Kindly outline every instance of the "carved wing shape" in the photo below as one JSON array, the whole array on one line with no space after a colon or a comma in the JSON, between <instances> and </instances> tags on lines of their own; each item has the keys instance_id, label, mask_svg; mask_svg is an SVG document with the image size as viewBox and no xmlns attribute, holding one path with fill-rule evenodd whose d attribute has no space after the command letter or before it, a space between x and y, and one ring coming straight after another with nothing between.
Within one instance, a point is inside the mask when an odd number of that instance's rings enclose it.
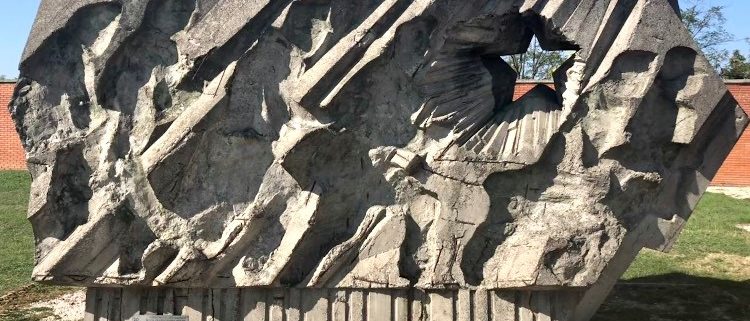
<instances>
[{"instance_id":1,"label":"carved wing shape","mask_svg":"<svg viewBox=\"0 0 750 321\"><path fill-rule=\"evenodd\" d=\"M515 102L507 106L476 132L463 146L477 155L477 160L485 161L514 162L527 164L537 162L551 138L557 132L562 121L561 116L561 105L557 102L556 92L544 85L539 85Z\"/></svg>"},{"instance_id":2,"label":"carved wing shape","mask_svg":"<svg viewBox=\"0 0 750 321\"><path fill-rule=\"evenodd\" d=\"M487 58L469 53L462 53L451 56L446 55L435 60L427 72L421 85L423 93L427 98L421 108L414 117L414 122L421 127L425 128L436 125L450 128L462 138L466 139L492 117L497 106L503 106L512 100L513 89L517 75L507 64L498 58Z\"/></svg>"}]
</instances>

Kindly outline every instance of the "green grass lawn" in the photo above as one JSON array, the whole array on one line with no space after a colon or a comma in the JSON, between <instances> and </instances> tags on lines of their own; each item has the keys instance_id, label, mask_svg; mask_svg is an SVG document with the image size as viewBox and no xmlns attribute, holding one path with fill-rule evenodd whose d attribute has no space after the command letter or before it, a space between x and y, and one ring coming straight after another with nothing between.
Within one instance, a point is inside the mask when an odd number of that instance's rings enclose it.
<instances>
[{"instance_id":1,"label":"green grass lawn","mask_svg":"<svg viewBox=\"0 0 750 321\"><path fill-rule=\"evenodd\" d=\"M593 321L704 321L708 320L725 321L750 321L750 233L738 228L738 224L750 224L750 200L737 200L723 195L707 193L702 200L670 253L664 253L648 250L643 250L599 311Z\"/></svg>"},{"instance_id":2,"label":"green grass lawn","mask_svg":"<svg viewBox=\"0 0 750 321\"><path fill-rule=\"evenodd\" d=\"M0 287L0 296L11 290L29 284L34 254L34 241L31 227L26 218L26 207L28 202L30 182L30 177L27 172L19 171L1 171L0 176L0 240Z\"/></svg>"},{"instance_id":3,"label":"green grass lawn","mask_svg":"<svg viewBox=\"0 0 750 321\"><path fill-rule=\"evenodd\" d=\"M32 302L53 298L72 289L68 287L55 287L32 284L30 279L34 260L34 239L31 226L26 217L26 212L29 195L30 181L30 174L25 171L0 171L0 297L15 291L12 296L0 301L0 321L38 321L49 315L48 309L27 309L21 307Z\"/></svg>"},{"instance_id":4,"label":"green grass lawn","mask_svg":"<svg viewBox=\"0 0 750 321\"><path fill-rule=\"evenodd\" d=\"M700 277L714 278L731 281L745 281L750 280L750 260L750 233L736 227L741 224L750 224L750 201L734 199L723 195L707 193L703 198L671 252L666 254L654 251L644 250L625 275L624 280L630 280L657 275L676 274L682 274Z\"/></svg>"},{"instance_id":5,"label":"green grass lawn","mask_svg":"<svg viewBox=\"0 0 750 321\"><path fill-rule=\"evenodd\" d=\"M601 321L692 321L715 320L750 321L750 234L738 228L738 224L750 224L750 201L733 199L722 195L706 194L671 253L644 251L623 277L623 281L613 292L594 320ZM30 224L26 221L26 216L30 179L28 172L0 172L0 268L0 296L16 289L29 285L34 253L33 236ZM26 301L48 297L66 289L35 286L22 291L14 301ZM13 313L5 319L0 312L0 320L18 320Z\"/></svg>"}]
</instances>

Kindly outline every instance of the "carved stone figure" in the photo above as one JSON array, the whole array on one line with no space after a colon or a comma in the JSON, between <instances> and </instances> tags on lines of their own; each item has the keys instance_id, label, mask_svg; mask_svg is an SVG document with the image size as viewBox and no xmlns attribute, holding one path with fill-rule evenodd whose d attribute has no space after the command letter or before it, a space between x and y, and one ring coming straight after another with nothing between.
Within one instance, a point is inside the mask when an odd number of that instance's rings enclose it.
<instances>
[{"instance_id":1,"label":"carved stone figure","mask_svg":"<svg viewBox=\"0 0 750 321\"><path fill-rule=\"evenodd\" d=\"M571 303L557 310L533 311L554 319L586 320L641 248L668 249L748 121L681 22L672 0L645 0L44 0L22 59L21 76L11 110L24 145L33 181L29 213L37 241L35 281L93 287L246 288L314 288L367 290L457 291L452 300L469 299L473 307L484 293L519 293L513 309L523 309L524 293L574 292ZM545 50L570 50L576 53L555 72L554 89L541 84L517 100L512 99L517 74L501 57L525 52L534 35Z\"/></svg>"}]
</instances>

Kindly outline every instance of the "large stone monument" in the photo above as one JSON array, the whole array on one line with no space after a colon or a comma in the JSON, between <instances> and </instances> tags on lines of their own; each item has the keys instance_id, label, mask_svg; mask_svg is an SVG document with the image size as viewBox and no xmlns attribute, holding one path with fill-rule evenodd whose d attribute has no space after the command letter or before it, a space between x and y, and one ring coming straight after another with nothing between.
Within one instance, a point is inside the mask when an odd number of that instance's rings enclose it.
<instances>
[{"instance_id":1,"label":"large stone monument","mask_svg":"<svg viewBox=\"0 0 750 321\"><path fill-rule=\"evenodd\" d=\"M22 60L20 79L11 110L27 153L33 183L28 214L36 235L35 281L88 287L87 318L109 320L523 320L588 321L641 248L668 250L748 121L682 24L675 3L660 0L43 0ZM554 74L554 89L540 85L514 101L515 72L501 57L525 52L535 34L544 49L576 51Z\"/></svg>"}]
</instances>

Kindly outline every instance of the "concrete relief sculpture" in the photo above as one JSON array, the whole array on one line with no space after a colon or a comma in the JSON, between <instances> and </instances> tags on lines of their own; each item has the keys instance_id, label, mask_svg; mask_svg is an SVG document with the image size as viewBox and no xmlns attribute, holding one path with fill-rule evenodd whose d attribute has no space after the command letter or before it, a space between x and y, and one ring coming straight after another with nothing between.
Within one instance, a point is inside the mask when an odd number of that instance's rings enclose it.
<instances>
[{"instance_id":1,"label":"concrete relief sculpture","mask_svg":"<svg viewBox=\"0 0 750 321\"><path fill-rule=\"evenodd\" d=\"M704 57L668 0L477 0L192 0L44 0L22 60L20 80L11 110L26 149L33 182L29 214L37 239L35 281L126 290L92 290L90 310L115 305L119 312L102 317L123 320L135 315L124 312L132 287L157 287L171 298L175 313L223 313L221 320L240 318L257 309L242 302L269 293L263 307L290 320L320 308L322 320L337 320L336 307L346 306L346 320L375 316L362 308L388 304L395 320L430 318L436 320L587 320L641 248L668 249L748 121ZM513 101L516 73L501 57L525 52L534 34L545 50L572 50L576 53L555 72L555 90L542 85ZM312 299L311 308L296 307L293 292L301 302ZM220 300L222 309L207 309ZM175 308L180 297L186 310Z\"/></svg>"}]
</instances>

